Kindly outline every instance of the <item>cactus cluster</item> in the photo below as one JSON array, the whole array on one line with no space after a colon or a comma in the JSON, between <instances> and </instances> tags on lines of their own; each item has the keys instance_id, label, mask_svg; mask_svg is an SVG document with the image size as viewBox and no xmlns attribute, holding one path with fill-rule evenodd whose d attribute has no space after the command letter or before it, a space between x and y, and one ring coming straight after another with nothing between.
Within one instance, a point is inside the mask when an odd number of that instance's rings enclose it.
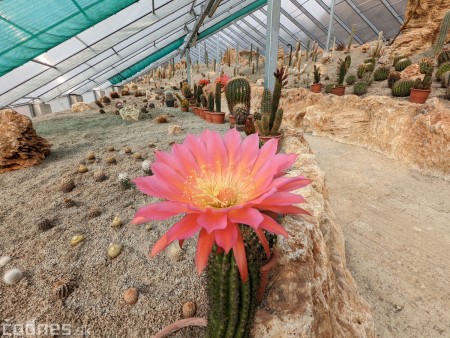
<instances>
[{"instance_id":1,"label":"cactus cluster","mask_svg":"<svg viewBox=\"0 0 450 338\"><path fill-rule=\"evenodd\" d=\"M441 64L438 69L435 76L436 76L436 78L439 82L441 79L442 75L448 71L450 71L450 62L446 62L442 64Z\"/></svg>"},{"instance_id":2,"label":"cactus cluster","mask_svg":"<svg viewBox=\"0 0 450 338\"><path fill-rule=\"evenodd\" d=\"M439 54L441 51L446 41L449 29L450 29L450 11L448 11L442 20L440 30L438 36L438 38L435 45L435 54Z\"/></svg>"},{"instance_id":3,"label":"cactus cluster","mask_svg":"<svg viewBox=\"0 0 450 338\"><path fill-rule=\"evenodd\" d=\"M358 78L363 78L365 73L371 73L373 72L375 67L374 63L368 62L369 63L364 63L359 65L357 69L357 74Z\"/></svg>"},{"instance_id":4,"label":"cactus cluster","mask_svg":"<svg viewBox=\"0 0 450 338\"><path fill-rule=\"evenodd\" d=\"M344 82L346 73L350 67L351 63L351 56L349 55L347 55L344 60L340 59L339 60L337 71L337 81L338 85L342 86Z\"/></svg>"},{"instance_id":5,"label":"cactus cluster","mask_svg":"<svg viewBox=\"0 0 450 338\"><path fill-rule=\"evenodd\" d=\"M375 43L371 42L370 45L369 51L369 55L374 58L379 58L381 54L381 52L383 45L383 33L384 32L380 31L378 37L378 39Z\"/></svg>"},{"instance_id":6,"label":"cactus cluster","mask_svg":"<svg viewBox=\"0 0 450 338\"><path fill-rule=\"evenodd\" d=\"M315 64L313 68L314 79L313 83L315 84L319 84L321 79L321 74L318 67Z\"/></svg>"},{"instance_id":7,"label":"cactus cluster","mask_svg":"<svg viewBox=\"0 0 450 338\"><path fill-rule=\"evenodd\" d=\"M356 82L353 87L353 93L356 95L360 96L366 94L368 89L368 85L366 82L358 81L360 82Z\"/></svg>"},{"instance_id":8,"label":"cactus cluster","mask_svg":"<svg viewBox=\"0 0 450 338\"><path fill-rule=\"evenodd\" d=\"M401 76L399 72L395 71L392 72L391 71L388 77L388 87L391 88L392 88L396 81L400 80Z\"/></svg>"},{"instance_id":9,"label":"cactus cluster","mask_svg":"<svg viewBox=\"0 0 450 338\"><path fill-rule=\"evenodd\" d=\"M439 66L444 63L450 61L450 51L443 51L441 52L440 52L437 58L438 63L438 67Z\"/></svg>"},{"instance_id":10,"label":"cactus cluster","mask_svg":"<svg viewBox=\"0 0 450 338\"><path fill-rule=\"evenodd\" d=\"M432 75L434 68L434 60L429 58L422 58L419 63L420 71L421 72L419 73Z\"/></svg>"},{"instance_id":11,"label":"cactus cluster","mask_svg":"<svg viewBox=\"0 0 450 338\"><path fill-rule=\"evenodd\" d=\"M374 80L377 81L383 81L387 79L390 73L390 68L388 67L380 67L376 69L374 73Z\"/></svg>"},{"instance_id":12,"label":"cactus cluster","mask_svg":"<svg viewBox=\"0 0 450 338\"><path fill-rule=\"evenodd\" d=\"M412 61L410 59L406 58L399 60L395 65L395 70L398 71L402 71L412 64Z\"/></svg>"},{"instance_id":13,"label":"cactus cluster","mask_svg":"<svg viewBox=\"0 0 450 338\"><path fill-rule=\"evenodd\" d=\"M266 257L264 249L255 233L247 226L239 226L244 239L249 276L247 282L243 283L240 277L239 271L232 252L228 253L220 252L214 247L211 254L207 268L207 292L210 310L208 316L208 337L220 338L231 337L238 337L245 338L250 337L250 333L256 312L258 291L260 286L260 269L266 261ZM269 244L269 249L272 249L276 240L276 236L266 233Z\"/></svg>"},{"instance_id":14,"label":"cactus cluster","mask_svg":"<svg viewBox=\"0 0 450 338\"><path fill-rule=\"evenodd\" d=\"M413 88L416 89L425 90L429 90L431 87L432 83L432 79L430 75L426 75L423 80L419 78L417 78L414 82Z\"/></svg>"},{"instance_id":15,"label":"cactus cluster","mask_svg":"<svg viewBox=\"0 0 450 338\"><path fill-rule=\"evenodd\" d=\"M190 99L193 97L192 93L191 88L186 82L182 87L181 91L183 96L187 99L189 100Z\"/></svg>"},{"instance_id":16,"label":"cactus cluster","mask_svg":"<svg viewBox=\"0 0 450 338\"><path fill-rule=\"evenodd\" d=\"M356 75L352 74L348 76L347 75L346 81L347 85L353 85L356 81L357 78Z\"/></svg>"},{"instance_id":17,"label":"cactus cluster","mask_svg":"<svg viewBox=\"0 0 450 338\"><path fill-rule=\"evenodd\" d=\"M276 135L280 133L279 132L283 116L283 109L278 107L281 96L281 91L283 87L287 84L287 75L286 68L282 67L283 68L278 68L274 74L275 78L275 82L274 89L271 96L269 90L265 90L263 94L261 105L261 120L257 120L256 123L260 134L264 136Z\"/></svg>"},{"instance_id":18,"label":"cactus cluster","mask_svg":"<svg viewBox=\"0 0 450 338\"><path fill-rule=\"evenodd\" d=\"M327 84L324 89L325 93L331 93L332 89L334 88L334 84Z\"/></svg>"},{"instance_id":19,"label":"cactus cluster","mask_svg":"<svg viewBox=\"0 0 450 338\"><path fill-rule=\"evenodd\" d=\"M240 109L240 113L242 113L242 109L245 109L247 117L249 115L250 109L251 88L248 80L243 77L235 77L229 81L225 87L225 95L228 106L231 113L236 116L236 108L239 107Z\"/></svg>"},{"instance_id":20,"label":"cactus cluster","mask_svg":"<svg viewBox=\"0 0 450 338\"><path fill-rule=\"evenodd\" d=\"M406 80L400 80L396 82L395 83L392 87L392 95L398 97L406 97L410 95L411 89L412 89L414 85L414 81L404 79Z\"/></svg>"}]
</instances>

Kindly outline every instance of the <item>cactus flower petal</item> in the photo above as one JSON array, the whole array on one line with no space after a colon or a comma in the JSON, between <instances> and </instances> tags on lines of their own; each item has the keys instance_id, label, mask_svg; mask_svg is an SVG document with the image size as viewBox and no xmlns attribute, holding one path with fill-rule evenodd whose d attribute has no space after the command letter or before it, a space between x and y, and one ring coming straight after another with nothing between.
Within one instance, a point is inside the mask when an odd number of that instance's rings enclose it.
<instances>
[{"instance_id":1,"label":"cactus flower petal","mask_svg":"<svg viewBox=\"0 0 450 338\"><path fill-rule=\"evenodd\" d=\"M292 192L309 184L310 180L302 176L286 177L286 170L296 161L296 155L276 154L277 141L268 141L260 150L258 136L254 134L242 140L239 133L233 128L222 137L217 132L207 130L198 135L187 135L183 143L174 145L171 153L156 152L152 170L155 175L137 178L133 181L142 193L165 199L165 201L140 208L136 213L132 223L137 224L157 220L164 220L179 214L184 215L156 242L149 255L154 256L163 250L171 243L178 240L181 244L186 239L194 236L199 232L196 256L196 266L199 274L204 270L213 246L217 244L217 250L228 252L232 250L243 282L248 279L247 262L243 238L239 228L240 224L250 226L255 232L263 246L267 255L271 255L264 230L280 235L287 236L287 231L272 218L266 215L266 211L285 214L310 214L305 210L295 205L306 201L301 196Z\"/></svg>"}]
</instances>

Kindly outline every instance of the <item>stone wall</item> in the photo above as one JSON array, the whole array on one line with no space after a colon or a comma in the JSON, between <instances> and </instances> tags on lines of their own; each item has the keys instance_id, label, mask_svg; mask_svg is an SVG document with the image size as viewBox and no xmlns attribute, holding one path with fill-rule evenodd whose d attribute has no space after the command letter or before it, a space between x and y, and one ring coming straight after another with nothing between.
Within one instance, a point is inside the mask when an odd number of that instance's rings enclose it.
<instances>
[{"instance_id":1,"label":"stone wall","mask_svg":"<svg viewBox=\"0 0 450 338\"><path fill-rule=\"evenodd\" d=\"M285 113L284 118L285 122L313 134L325 136L337 141L360 146L380 152L391 158L397 159L426 173L450 180L450 110L437 98L429 99L425 105L413 104L407 101L381 96L370 96L363 98L352 95L347 95L340 97L332 95L315 94L305 89L293 89L285 92L281 101ZM252 106L257 107L258 102L256 98ZM262 88L255 88L254 92L262 91Z\"/></svg>"},{"instance_id":2,"label":"stone wall","mask_svg":"<svg viewBox=\"0 0 450 338\"><path fill-rule=\"evenodd\" d=\"M367 302L359 296L356 284L346 265L345 246L342 232L330 208L324 175L317 165L315 158L303 136L303 132L297 128L288 128L285 133L284 147L287 153L296 153L300 155L291 171L291 175L303 175L311 179L313 183L299 191L306 198L307 204L301 206L313 215L305 217L296 216L286 217L283 224L291 236L287 239L281 239L277 248L280 259L268 287L267 304L258 311L253 332L254 337L278 338L327 337L375 337L373 320Z\"/></svg>"}]
</instances>

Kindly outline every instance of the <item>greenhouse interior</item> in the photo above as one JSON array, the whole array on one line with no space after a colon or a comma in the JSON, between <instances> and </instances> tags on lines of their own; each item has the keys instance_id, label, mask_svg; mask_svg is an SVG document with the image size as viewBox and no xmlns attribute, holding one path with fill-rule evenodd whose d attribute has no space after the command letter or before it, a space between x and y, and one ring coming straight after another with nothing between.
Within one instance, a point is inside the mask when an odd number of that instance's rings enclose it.
<instances>
[{"instance_id":1,"label":"greenhouse interior","mask_svg":"<svg viewBox=\"0 0 450 338\"><path fill-rule=\"evenodd\" d=\"M211 338L373 338L450 337L450 0L93 0L0 0L0 337Z\"/></svg>"}]
</instances>

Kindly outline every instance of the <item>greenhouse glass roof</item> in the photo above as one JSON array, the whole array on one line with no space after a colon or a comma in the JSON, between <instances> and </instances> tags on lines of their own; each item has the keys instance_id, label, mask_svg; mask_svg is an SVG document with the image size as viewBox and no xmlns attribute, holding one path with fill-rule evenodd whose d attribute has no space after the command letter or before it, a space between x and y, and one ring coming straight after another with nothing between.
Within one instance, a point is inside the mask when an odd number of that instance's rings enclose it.
<instances>
[{"instance_id":1,"label":"greenhouse glass roof","mask_svg":"<svg viewBox=\"0 0 450 338\"><path fill-rule=\"evenodd\" d=\"M38 1L18 0L0 0L0 107L27 103L37 98L46 101L66 94L82 94L95 88L101 89L124 83L174 58L180 58L191 41L190 55L192 60L204 61L204 42L211 58L218 58L220 52L237 45L242 49L258 48L264 55L266 31L267 0L170 0L42 0ZM339 43L346 43L353 26L357 27L354 42L361 44L376 39L381 30L387 39L396 35L403 20L407 0L336 0L331 36ZM279 46L289 50L288 44L294 45L299 39L304 47L308 40L315 41L325 49L332 0L281 0ZM209 9L209 15L204 16L205 9ZM196 39L193 30L197 27Z\"/></svg>"}]
</instances>

